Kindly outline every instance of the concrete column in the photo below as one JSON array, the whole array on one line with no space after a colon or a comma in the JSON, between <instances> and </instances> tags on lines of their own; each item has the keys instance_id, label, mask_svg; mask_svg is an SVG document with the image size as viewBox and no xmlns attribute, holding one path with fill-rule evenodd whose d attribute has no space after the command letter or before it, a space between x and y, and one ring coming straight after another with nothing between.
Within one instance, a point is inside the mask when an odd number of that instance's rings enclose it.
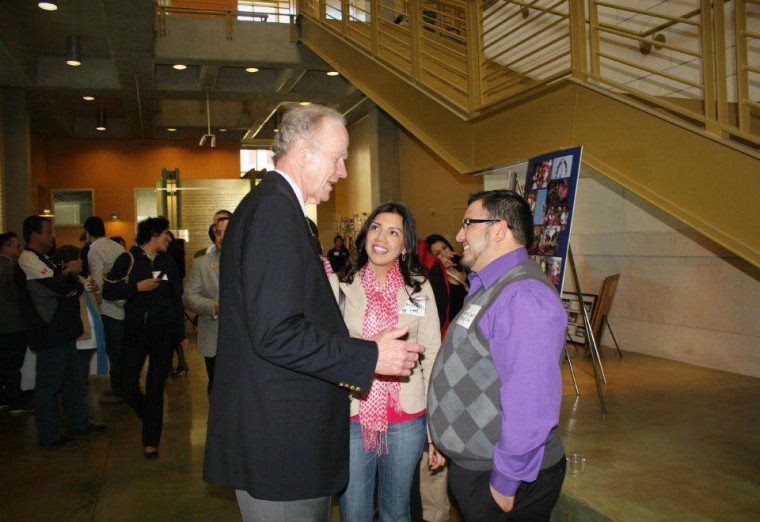
<instances>
[{"instance_id":1,"label":"concrete column","mask_svg":"<svg viewBox=\"0 0 760 522\"><path fill-rule=\"evenodd\" d=\"M401 190L399 168L399 150L398 127L394 120L376 106L368 115L372 131L370 135L371 187L373 208L386 201L399 201L401 197Z\"/></svg>"},{"instance_id":2,"label":"concrete column","mask_svg":"<svg viewBox=\"0 0 760 522\"><path fill-rule=\"evenodd\" d=\"M3 202L4 228L14 230L21 236L21 225L24 218L30 214L38 212L33 202L31 187L31 154L30 123L27 107L26 98L23 91L14 89L3 89L0 101L2 108L2 139L3 179Z\"/></svg>"}]
</instances>

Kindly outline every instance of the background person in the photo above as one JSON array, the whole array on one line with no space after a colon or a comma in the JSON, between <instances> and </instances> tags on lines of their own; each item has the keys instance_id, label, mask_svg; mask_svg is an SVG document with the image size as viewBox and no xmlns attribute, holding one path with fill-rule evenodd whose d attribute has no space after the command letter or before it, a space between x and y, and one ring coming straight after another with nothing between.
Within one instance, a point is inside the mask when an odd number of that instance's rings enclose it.
<instances>
[{"instance_id":1,"label":"background person","mask_svg":"<svg viewBox=\"0 0 760 522\"><path fill-rule=\"evenodd\" d=\"M350 253L344 242L343 237L337 234L334 239L334 247L328 250L327 257L331 265L333 272L338 273L350 260Z\"/></svg>"},{"instance_id":2,"label":"background person","mask_svg":"<svg viewBox=\"0 0 760 522\"><path fill-rule=\"evenodd\" d=\"M92 279L83 277L80 272L80 280L85 288L79 298L79 306L80 316L83 326L83 333L77 338L76 345L85 384L85 395L87 395L92 357L98 350L105 350L105 336L103 326L97 306L96 296L97 287ZM56 250L54 260L66 269L70 262L77 259L81 259L82 255L78 247L71 245L63 245Z\"/></svg>"},{"instance_id":3,"label":"background person","mask_svg":"<svg viewBox=\"0 0 760 522\"><path fill-rule=\"evenodd\" d=\"M76 348L76 339L81 335L83 328L79 313L78 297L83 290L78 274L81 269L81 259L74 259L63 269L44 253L50 251L54 245L51 220L34 215L26 218L23 223L23 232L27 245L19 259L16 272L16 279L20 305L25 322L30 348L36 352L35 417L40 446L61 447L76 445L76 439L61 433L58 411L58 393L62 395L64 412L70 432L77 435L100 431L105 427L91 422L85 395L85 385Z\"/></svg>"},{"instance_id":4,"label":"background person","mask_svg":"<svg viewBox=\"0 0 760 522\"><path fill-rule=\"evenodd\" d=\"M15 232L7 232L0 235L0 409L9 409L10 414L18 414L34 410L33 406L27 403L21 389L21 369L23 365L27 348L27 339L22 315L19 306L15 272L18 259L21 253L21 244Z\"/></svg>"},{"instance_id":5,"label":"background person","mask_svg":"<svg viewBox=\"0 0 760 522\"><path fill-rule=\"evenodd\" d=\"M441 260L445 268L449 286L448 299L447 303L449 313L447 322L451 322L461 309L466 295L469 290L469 285L466 271L460 264L460 256L457 255L452 246L443 236L436 234L432 234L427 237L425 241L428 248L431 253Z\"/></svg>"},{"instance_id":6,"label":"background person","mask_svg":"<svg viewBox=\"0 0 760 522\"><path fill-rule=\"evenodd\" d=\"M101 404L123 403L121 388L121 361L122 343L124 331L124 300L115 300L101 299L98 304L105 337L105 348L109 363L110 387L98 398ZM110 271L116 259L126 251L121 244L106 237L106 232L103 220L96 216L91 216L84 221L84 230L90 242L90 248L87 256L95 292L102 292L104 275Z\"/></svg>"},{"instance_id":7,"label":"background person","mask_svg":"<svg viewBox=\"0 0 760 522\"><path fill-rule=\"evenodd\" d=\"M133 409L142 422L142 441L145 458L157 459L162 430L164 401L163 396L165 382L170 368L174 346L178 343L185 349L187 342L184 327L184 313L181 282L175 262L166 252L171 239L168 220L163 217L152 217L139 222L135 246L118 258L105 280L103 294L106 299L125 299L125 330L122 359L122 390L126 401ZM145 392L140 390L139 379L146 357L149 361L145 384Z\"/></svg>"},{"instance_id":8,"label":"background person","mask_svg":"<svg viewBox=\"0 0 760 522\"><path fill-rule=\"evenodd\" d=\"M219 271L221 254L224 235L229 218L224 217L219 219L214 226L215 248L206 254L195 259L184 291L183 300L185 307L198 315L198 321L197 350L204 358L208 379L207 391L210 395L213 385L218 333L218 320L220 308L219 301Z\"/></svg>"}]
</instances>

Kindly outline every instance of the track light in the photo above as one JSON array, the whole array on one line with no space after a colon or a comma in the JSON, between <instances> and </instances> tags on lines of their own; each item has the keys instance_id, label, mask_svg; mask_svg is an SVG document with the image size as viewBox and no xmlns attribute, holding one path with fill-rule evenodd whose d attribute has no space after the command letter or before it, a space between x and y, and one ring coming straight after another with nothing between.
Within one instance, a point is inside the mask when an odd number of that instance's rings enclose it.
<instances>
[{"instance_id":1,"label":"track light","mask_svg":"<svg viewBox=\"0 0 760 522\"><path fill-rule=\"evenodd\" d=\"M210 134L205 134L201 137L199 141L199 145L200 147L204 147L208 139L209 145L210 143L210 148L216 148L216 136L213 134L208 133Z\"/></svg>"},{"instance_id":2,"label":"track light","mask_svg":"<svg viewBox=\"0 0 760 522\"><path fill-rule=\"evenodd\" d=\"M96 129L99 131L105 131L106 129L106 116L105 109L102 108L98 110L97 117L97 122Z\"/></svg>"},{"instance_id":3,"label":"track light","mask_svg":"<svg viewBox=\"0 0 760 522\"><path fill-rule=\"evenodd\" d=\"M67 58L66 63L71 66L81 66L81 44L80 37L76 35L69 35L67 38Z\"/></svg>"},{"instance_id":4,"label":"track light","mask_svg":"<svg viewBox=\"0 0 760 522\"><path fill-rule=\"evenodd\" d=\"M56 0L50 0L46 1L39 1L38 3L38 7L44 10L49 11L55 11L58 9L57 2Z\"/></svg>"},{"instance_id":5,"label":"track light","mask_svg":"<svg viewBox=\"0 0 760 522\"><path fill-rule=\"evenodd\" d=\"M210 112L209 95L207 90L206 97L206 104L207 126L207 133L200 138L199 145L201 147L205 146L208 137L210 139L210 147L215 149L216 145L216 139L215 135L211 133L210 118Z\"/></svg>"}]
</instances>

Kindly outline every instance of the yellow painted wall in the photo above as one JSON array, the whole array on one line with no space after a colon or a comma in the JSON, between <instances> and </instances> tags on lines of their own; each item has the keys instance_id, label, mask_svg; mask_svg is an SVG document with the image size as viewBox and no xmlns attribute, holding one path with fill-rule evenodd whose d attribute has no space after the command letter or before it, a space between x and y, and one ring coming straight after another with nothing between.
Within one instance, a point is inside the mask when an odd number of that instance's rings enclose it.
<instances>
[{"instance_id":1,"label":"yellow painted wall","mask_svg":"<svg viewBox=\"0 0 760 522\"><path fill-rule=\"evenodd\" d=\"M348 178L340 181L336 188L335 201L335 212L337 217L348 217L365 212L371 212L372 208L371 187L371 134L373 130L368 117L366 117L350 126L349 131L350 140L349 151L349 157L346 163Z\"/></svg>"},{"instance_id":2,"label":"yellow painted wall","mask_svg":"<svg viewBox=\"0 0 760 522\"><path fill-rule=\"evenodd\" d=\"M416 218L419 236L423 238L432 233L437 233L446 237L456 246L454 239L461 223L468 195L483 189L482 177L462 175L440 159L419 141L406 131L400 128L399 133L399 159L401 179L401 198L412 210Z\"/></svg>"}]
</instances>

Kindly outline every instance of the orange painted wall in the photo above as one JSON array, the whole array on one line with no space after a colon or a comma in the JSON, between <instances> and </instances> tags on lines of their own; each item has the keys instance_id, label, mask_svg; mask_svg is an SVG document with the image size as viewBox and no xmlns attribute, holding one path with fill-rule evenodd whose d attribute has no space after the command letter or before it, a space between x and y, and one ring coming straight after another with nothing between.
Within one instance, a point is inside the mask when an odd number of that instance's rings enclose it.
<instances>
[{"instance_id":1,"label":"orange painted wall","mask_svg":"<svg viewBox=\"0 0 760 522\"><path fill-rule=\"evenodd\" d=\"M47 143L46 152L47 181L49 189L94 189L94 213L106 220L106 231L109 236L120 235L131 245L134 239L135 217L134 188L155 188L156 181L160 179L162 169L180 169L180 179L239 179L240 164L239 143L220 140L216 149L198 147L196 142L175 141L162 143L137 141L89 141L55 140ZM71 244L77 245L81 227L59 227L55 231L58 245ZM120 219L114 222L109 219L112 210L117 210Z\"/></svg>"}]
</instances>

